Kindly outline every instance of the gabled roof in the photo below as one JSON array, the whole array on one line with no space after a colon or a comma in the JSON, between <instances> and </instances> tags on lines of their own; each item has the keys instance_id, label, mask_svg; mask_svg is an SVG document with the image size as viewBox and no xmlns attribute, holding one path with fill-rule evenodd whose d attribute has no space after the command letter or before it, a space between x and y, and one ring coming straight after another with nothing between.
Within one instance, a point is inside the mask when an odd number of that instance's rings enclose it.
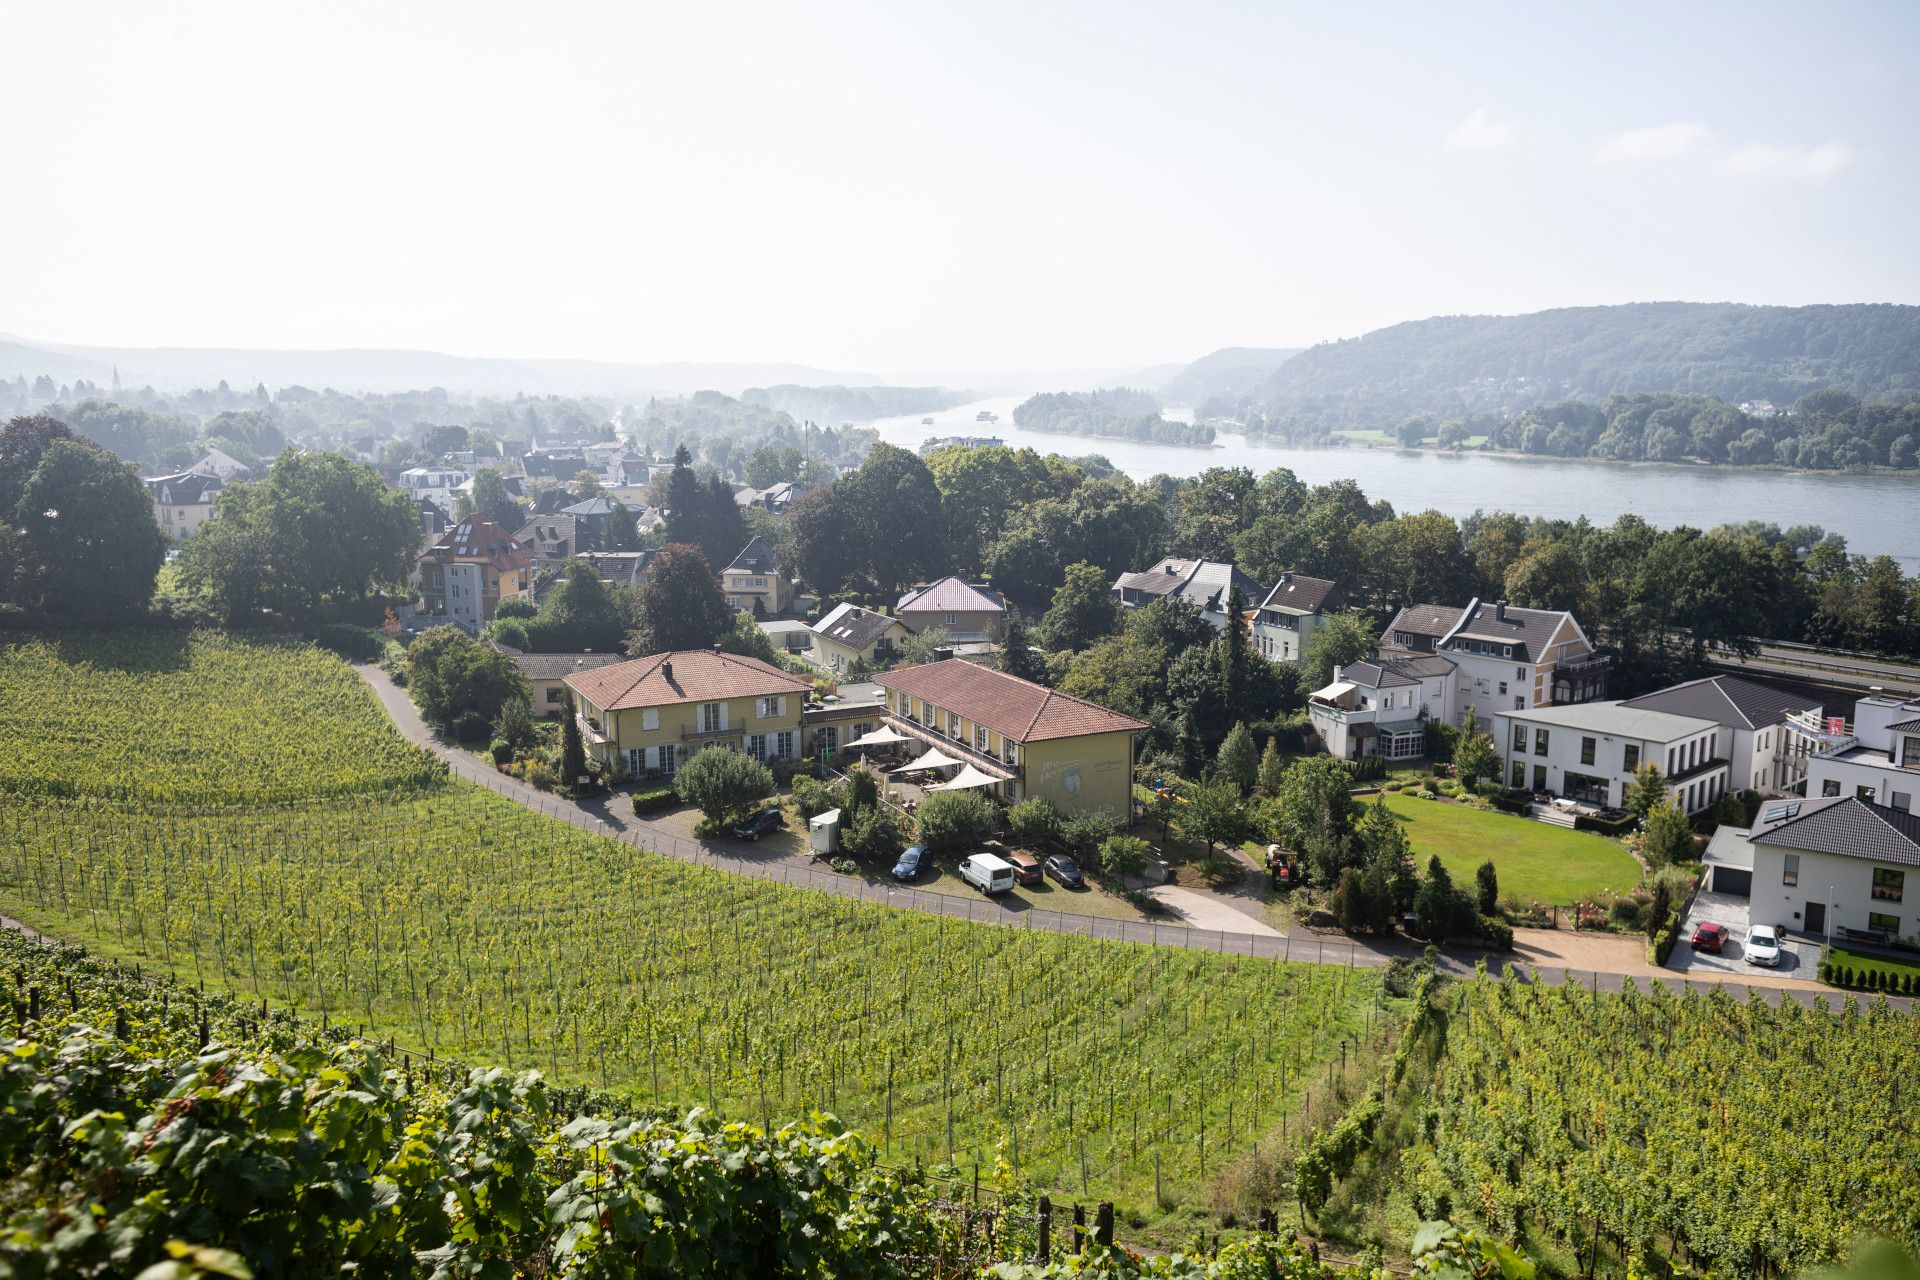
<instances>
[{"instance_id":1,"label":"gabled roof","mask_svg":"<svg viewBox=\"0 0 1920 1280\"><path fill-rule=\"evenodd\" d=\"M742 550L726 568L723 572L769 575L778 573L778 565L774 553L763 537L756 535Z\"/></svg>"},{"instance_id":2,"label":"gabled roof","mask_svg":"<svg viewBox=\"0 0 1920 1280\"><path fill-rule=\"evenodd\" d=\"M1761 819L1747 836L1755 844L1909 866L1920 866L1920 816L1852 797L1819 801L1809 800L1799 803L1797 816L1768 827L1764 815L1777 806L1763 805Z\"/></svg>"},{"instance_id":3,"label":"gabled roof","mask_svg":"<svg viewBox=\"0 0 1920 1280\"><path fill-rule=\"evenodd\" d=\"M989 588L968 583L956 576L948 576L930 584L917 586L903 594L897 603L896 612L1005 612L1004 597Z\"/></svg>"},{"instance_id":4,"label":"gabled roof","mask_svg":"<svg viewBox=\"0 0 1920 1280\"><path fill-rule=\"evenodd\" d=\"M1375 689L1416 686L1420 683L1419 679L1399 670L1393 662L1361 661L1342 667L1339 679L1357 686Z\"/></svg>"},{"instance_id":5,"label":"gabled roof","mask_svg":"<svg viewBox=\"0 0 1920 1280\"><path fill-rule=\"evenodd\" d=\"M1202 610L1227 610L1229 588L1237 590L1246 604L1261 600L1268 594L1260 585L1231 564L1169 556L1144 572L1122 574L1115 581L1114 590L1131 590L1161 597L1177 595L1190 600Z\"/></svg>"},{"instance_id":6,"label":"gabled roof","mask_svg":"<svg viewBox=\"0 0 1920 1280\"><path fill-rule=\"evenodd\" d=\"M840 603L811 628L814 633L854 649L863 651L870 647L892 628L898 626L905 630L904 624L897 618L867 610L851 603Z\"/></svg>"},{"instance_id":7,"label":"gabled roof","mask_svg":"<svg viewBox=\"0 0 1920 1280\"><path fill-rule=\"evenodd\" d=\"M565 554L575 546L577 537L576 519L563 513L534 516L515 533L518 540L531 546L540 554Z\"/></svg>"},{"instance_id":8,"label":"gabled roof","mask_svg":"<svg viewBox=\"0 0 1920 1280\"><path fill-rule=\"evenodd\" d=\"M562 513L576 517L608 516L618 507L624 505L612 499L599 497L582 501L562 508Z\"/></svg>"},{"instance_id":9,"label":"gabled roof","mask_svg":"<svg viewBox=\"0 0 1920 1280\"><path fill-rule=\"evenodd\" d=\"M1394 632L1409 632L1433 637L1438 643L1464 638L1515 646L1515 656L1536 662L1542 660L1557 631L1572 617L1567 611L1530 609L1476 598L1463 608L1421 603L1403 608L1383 632L1383 642L1391 644Z\"/></svg>"},{"instance_id":10,"label":"gabled roof","mask_svg":"<svg viewBox=\"0 0 1920 1280\"><path fill-rule=\"evenodd\" d=\"M488 563L499 572L529 568L533 561L533 549L511 535L498 523L483 515L475 514L464 518L443 534L419 559L443 563Z\"/></svg>"},{"instance_id":11,"label":"gabled roof","mask_svg":"<svg viewBox=\"0 0 1920 1280\"><path fill-rule=\"evenodd\" d=\"M1781 723L1789 714L1820 708L1819 700L1738 677L1722 674L1688 682L1622 701L1623 706L1646 708L1712 720L1732 728L1757 729Z\"/></svg>"},{"instance_id":12,"label":"gabled roof","mask_svg":"<svg viewBox=\"0 0 1920 1280\"><path fill-rule=\"evenodd\" d=\"M956 658L881 674L874 678L879 685L925 700L1011 738L1026 743L1114 732L1139 732L1149 728L1145 723L1098 705L963 659Z\"/></svg>"},{"instance_id":13,"label":"gabled roof","mask_svg":"<svg viewBox=\"0 0 1920 1280\"><path fill-rule=\"evenodd\" d=\"M192 472L183 472L150 478L144 480L154 498L167 505L198 505L211 503L214 497L224 486L223 480L216 475Z\"/></svg>"},{"instance_id":14,"label":"gabled roof","mask_svg":"<svg viewBox=\"0 0 1920 1280\"><path fill-rule=\"evenodd\" d=\"M1330 608L1338 608L1345 604L1344 593L1335 581L1289 572L1282 574L1280 580L1259 604L1260 608L1280 609L1304 615L1318 613Z\"/></svg>"},{"instance_id":15,"label":"gabled roof","mask_svg":"<svg viewBox=\"0 0 1920 1280\"><path fill-rule=\"evenodd\" d=\"M710 650L685 650L653 655L566 676L566 685L603 711L722 700L736 697L810 693L812 681L797 677L755 658Z\"/></svg>"},{"instance_id":16,"label":"gabled roof","mask_svg":"<svg viewBox=\"0 0 1920 1280\"><path fill-rule=\"evenodd\" d=\"M619 664L625 660L623 655L616 653L524 653L503 645L494 646L511 656L516 665L529 680L558 680L576 672L595 670Z\"/></svg>"},{"instance_id":17,"label":"gabled roof","mask_svg":"<svg viewBox=\"0 0 1920 1280\"><path fill-rule=\"evenodd\" d=\"M1911 733L1920 733L1920 718L1906 720L1888 725L1888 732Z\"/></svg>"}]
</instances>

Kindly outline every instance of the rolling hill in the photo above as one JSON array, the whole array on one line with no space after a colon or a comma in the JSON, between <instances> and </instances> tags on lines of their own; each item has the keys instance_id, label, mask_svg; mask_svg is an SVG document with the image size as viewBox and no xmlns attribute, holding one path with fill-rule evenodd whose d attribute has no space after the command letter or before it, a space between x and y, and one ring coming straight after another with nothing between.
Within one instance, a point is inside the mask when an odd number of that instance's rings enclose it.
<instances>
[{"instance_id":1,"label":"rolling hill","mask_svg":"<svg viewBox=\"0 0 1920 1280\"><path fill-rule=\"evenodd\" d=\"M1191 363L1159 385L1160 398L1168 405L1198 407L1214 400L1230 402L1257 393L1276 370L1300 352L1300 348L1260 348L1234 347L1218 350Z\"/></svg>"}]
</instances>

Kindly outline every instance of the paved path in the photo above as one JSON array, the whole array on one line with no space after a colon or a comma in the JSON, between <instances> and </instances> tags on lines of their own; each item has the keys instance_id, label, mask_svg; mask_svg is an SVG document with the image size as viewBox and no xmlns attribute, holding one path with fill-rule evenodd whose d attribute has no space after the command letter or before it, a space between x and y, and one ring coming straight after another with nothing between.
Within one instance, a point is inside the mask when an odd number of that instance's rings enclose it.
<instances>
[{"instance_id":1,"label":"paved path","mask_svg":"<svg viewBox=\"0 0 1920 1280\"><path fill-rule=\"evenodd\" d=\"M1160 902L1184 924L1205 929L1243 931L1259 937L1280 937L1281 932L1253 918L1214 897L1175 885L1159 885L1143 891L1149 896Z\"/></svg>"},{"instance_id":2,"label":"paved path","mask_svg":"<svg viewBox=\"0 0 1920 1280\"><path fill-rule=\"evenodd\" d=\"M1397 957L1418 958L1425 948L1407 939L1361 940L1340 936L1282 935L1236 911L1230 929L1077 915L1032 907L1015 899L935 893L843 875L816 866L811 859L737 841L693 841L668 823L633 817L630 806L599 800L579 802L542 792L439 740L420 717L409 696L376 665L355 665L404 736L443 759L453 774L576 827L626 842L638 849L688 862L847 897L982 923L1156 945L1167 945L1284 960L1381 968ZM1825 993L1836 1006L1841 993L1811 984L1756 977L1745 981L1691 979L1647 965L1640 947L1594 938L1590 951L1598 967L1589 969L1561 965L1559 953L1566 945L1555 930L1518 930L1512 957L1466 948L1441 958L1441 969L1456 975L1470 974L1482 958L1494 975L1511 968L1520 976L1554 985L1573 983L1600 991L1620 991L1629 979L1643 985L1656 980L1677 991L1727 987L1741 999L1751 987L1776 1004L1785 995L1804 1002ZM1631 964L1603 959L1623 952L1643 957ZM1194 892L1219 911L1234 911Z\"/></svg>"}]
</instances>

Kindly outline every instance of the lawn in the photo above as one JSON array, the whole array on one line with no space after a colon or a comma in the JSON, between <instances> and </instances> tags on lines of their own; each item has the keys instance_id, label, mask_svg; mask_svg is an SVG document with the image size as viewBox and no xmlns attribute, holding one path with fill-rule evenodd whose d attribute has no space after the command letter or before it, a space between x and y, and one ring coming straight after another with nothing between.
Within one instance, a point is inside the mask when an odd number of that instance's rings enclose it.
<instances>
[{"instance_id":1,"label":"lawn","mask_svg":"<svg viewBox=\"0 0 1920 1280\"><path fill-rule=\"evenodd\" d=\"M1879 972L1891 975L1897 978L1912 976L1920 980L1920 956L1908 961L1879 953L1862 951L1838 945L1829 947L1828 957L1833 967L1848 967L1857 975Z\"/></svg>"},{"instance_id":2,"label":"lawn","mask_svg":"<svg viewBox=\"0 0 1920 1280\"><path fill-rule=\"evenodd\" d=\"M1639 866L1620 843L1589 832L1580 832L1497 811L1391 793L1384 797L1389 810L1407 822L1407 832L1418 863L1423 867L1429 855L1437 854L1457 882L1471 883L1479 864L1491 858L1496 868L1502 895L1518 901L1560 905L1590 898L1604 891L1626 892L1640 881Z\"/></svg>"}]
</instances>

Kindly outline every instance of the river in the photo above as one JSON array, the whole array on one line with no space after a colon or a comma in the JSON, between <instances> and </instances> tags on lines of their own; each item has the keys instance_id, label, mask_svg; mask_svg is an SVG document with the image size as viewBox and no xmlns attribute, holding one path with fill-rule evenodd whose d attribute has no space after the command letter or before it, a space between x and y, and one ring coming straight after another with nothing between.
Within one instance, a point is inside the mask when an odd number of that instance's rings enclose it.
<instances>
[{"instance_id":1,"label":"river","mask_svg":"<svg viewBox=\"0 0 1920 1280\"><path fill-rule=\"evenodd\" d=\"M1459 519L1478 510L1504 510L1530 516L1575 519L1583 515L1600 525L1629 512L1660 528L1683 524L1705 528L1757 518L1786 528L1809 523L1843 535L1853 553L1894 556L1909 574L1920 569L1920 477L1829 472L1789 472L1678 464L1628 464L1399 449L1388 445L1309 448L1270 446L1222 432L1215 448L1140 443L1021 430L1010 419L1019 398L1007 396L936 413L878 420L869 424L888 442L910 449L935 436L997 436L1009 445L1070 457L1098 453L1135 480L1159 474L1188 477L1215 466L1244 466L1258 474L1284 466L1311 486L1349 477L1372 499L1386 499L1401 513L1435 509ZM994 424L975 421L981 410L999 414Z\"/></svg>"}]
</instances>

